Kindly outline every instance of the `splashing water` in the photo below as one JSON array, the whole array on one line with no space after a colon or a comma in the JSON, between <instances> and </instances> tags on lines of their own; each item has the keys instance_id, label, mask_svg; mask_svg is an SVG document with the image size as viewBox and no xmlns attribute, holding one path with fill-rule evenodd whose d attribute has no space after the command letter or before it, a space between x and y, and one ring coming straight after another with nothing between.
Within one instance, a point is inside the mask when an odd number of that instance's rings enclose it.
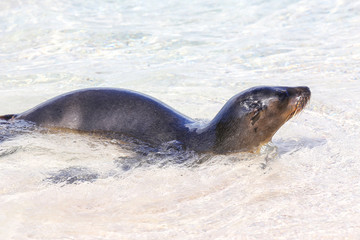
<instances>
[{"instance_id":1,"label":"splashing water","mask_svg":"<svg viewBox=\"0 0 360 240\"><path fill-rule=\"evenodd\" d=\"M88 87L116 87L132 89L156 97L184 114L205 122L213 118L227 100L238 92L257 85L309 86L312 91L311 104L301 113L284 125L273 138L273 143L264 147L259 154L203 155L182 151L176 143L170 143L161 149L154 150L142 145L135 148L118 140L69 132L49 132L24 123L15 126L0 121L0 239L276 239L357 239L360 235L360 164L359 159L360 113L360 44L360 4L355 1L308 1L281 0L259 1L181 1L89 1L67 0L63 1L5 0L0 3L0 104L0 114L20 113L49 98L71 90Z\"/></svg>"}]
</instances>

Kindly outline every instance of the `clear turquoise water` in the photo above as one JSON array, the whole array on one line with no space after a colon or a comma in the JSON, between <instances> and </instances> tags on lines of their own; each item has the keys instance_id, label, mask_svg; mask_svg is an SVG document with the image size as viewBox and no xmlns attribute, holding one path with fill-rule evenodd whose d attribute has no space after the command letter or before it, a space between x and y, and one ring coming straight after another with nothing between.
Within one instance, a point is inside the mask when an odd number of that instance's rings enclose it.
<instances>
[{"instance_id":1,"label":"clear turquoise water","mask_svg":"<svg viewBox=\"0 0 360 240\"><path fill-rule=\"evenodd\" d=\"M221 1L98 1L66 1L4 0L0 4L0 114L21 112L49 98L74 89L99 86L128 88L152 95L190 117L206 120L210 120L230 97L247 88L258 85L308 85L312 91L312 102L301 115L287 123L274 137L273 142L278 151L269 155L238 154L214 157L197 168L169 165L164 168L154 166L139 168L122 173L118 168L119 162L131 157L133 153L123 149L115 142L72 133L29 133L0 143L0 239L266 239L357 239L360 235L360 165L359 161L360 109L360 4L356 1ZM44 180L66 169L97 175L97 180L78 184L52 184Z\"/></svg>"}]
</instances>

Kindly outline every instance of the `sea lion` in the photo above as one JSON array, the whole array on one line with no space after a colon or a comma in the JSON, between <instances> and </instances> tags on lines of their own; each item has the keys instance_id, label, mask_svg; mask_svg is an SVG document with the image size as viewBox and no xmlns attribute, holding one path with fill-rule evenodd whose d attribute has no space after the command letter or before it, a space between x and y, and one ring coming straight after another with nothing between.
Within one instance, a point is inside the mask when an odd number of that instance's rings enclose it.
<instances>
[{"instance_id":1,"label":"sea lion","mask_svg":"<svg viewBox=\"0 0 360 240\"><path fill-rule=\"evenodd\" d=\"M272 87L262 86L248 89L234 96L226 103L213 120L204 126L198 127L195 121L188 117L181 114L165 104L155 99L140 93L124 89L104 88L83 89L64 94L49 100L29 110L19 114L12 114L1 116L0 118L10 121L14 121L20 119L32 122L42 127L52 127L104 133L111 132L138 139L152 146L159 146L165 143L174 141L182 145L187 149L199 152L211 152L221 154L246 151L255 151L264 144L270 141L278 129L288 120L302 110L310 99L311 93L309 87Z\"/></svg>"}]
</instances>

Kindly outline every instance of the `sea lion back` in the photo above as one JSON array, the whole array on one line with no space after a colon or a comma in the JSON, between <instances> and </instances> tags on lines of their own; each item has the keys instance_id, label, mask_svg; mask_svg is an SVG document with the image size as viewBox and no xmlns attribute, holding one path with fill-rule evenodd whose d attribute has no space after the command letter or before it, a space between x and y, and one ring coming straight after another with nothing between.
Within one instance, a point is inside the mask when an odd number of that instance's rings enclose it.
<instances>
[{"instance_id":1,"label":"sea lion back","mask_svg":"<svg viewBox=\"0 0 360 240\"><path fill-rule=\"evenodd\" d=\"M170 141L184 135L186 129L185 124L192 121L166 105L152 98L142 94L131 91L119 89L100 89L87 89L68 93L49 100L21 114L17 115L17 119L22 119L33 122L40 126L49 127L56 127L73 129L85 131L102 131L115 132L135 137L150 143L157 143Z\"/></svg>"}]
</instances>

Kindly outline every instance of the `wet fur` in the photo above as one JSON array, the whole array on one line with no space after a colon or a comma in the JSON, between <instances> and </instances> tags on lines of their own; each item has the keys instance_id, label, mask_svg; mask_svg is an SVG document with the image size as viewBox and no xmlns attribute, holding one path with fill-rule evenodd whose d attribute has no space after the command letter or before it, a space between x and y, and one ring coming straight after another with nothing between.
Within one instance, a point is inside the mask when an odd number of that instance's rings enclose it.
<instances>
[{"instance_id":1,"label":"wet fur","mask_svg":"<svg viewBox=\"0 0 360 240\"><path fill-rule=\"evenodd\" d=\"M236 95L228 101L212 121L201 127L190 129L188 126L196 122L185 116L163 103L146 95L128 90L107 88L85 89L64 94L49 100L23 113L0 116L0 119L11 121L20 119L32 122L42 127L71 129L83 131L98 132L111 132L135 138L154 146L158 146L171 141L176 141L187 149L194 150L198 152L207 152L224 153L255 150L265 143L269 141L276 132L284 123L303 109L310 98L310 90L306 87L254 87Z\"/></svg>"}]
</instances>

